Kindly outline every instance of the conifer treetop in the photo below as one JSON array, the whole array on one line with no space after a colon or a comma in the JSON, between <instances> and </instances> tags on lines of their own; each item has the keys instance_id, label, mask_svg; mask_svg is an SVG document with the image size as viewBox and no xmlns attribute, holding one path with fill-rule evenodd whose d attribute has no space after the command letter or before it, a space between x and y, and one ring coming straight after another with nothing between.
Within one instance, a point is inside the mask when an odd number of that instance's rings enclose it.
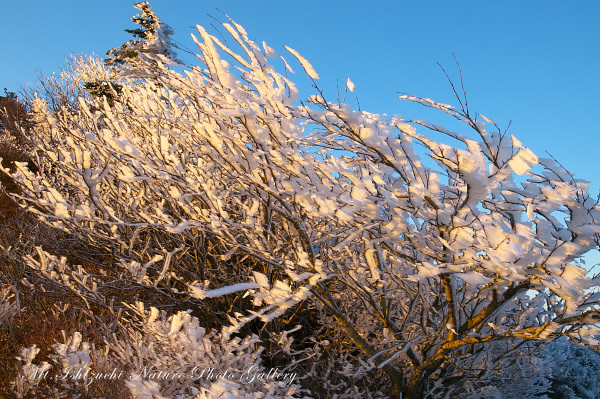
<instances>
[{"instance_id":1,"label":"conifer treetop","mask_svg":"<svg viewBox=\"0 0 600 399\"><path fill-rule=\"evenodd\" d=\"M138 2L134 7L140 10L140 13L132 18L133 22L140 26L135 29L126 29L125 31L133 35L134 39L128 41L119 48L115 48L108 51L106 55L110 57L105 60L106 65L116 67L129 65L135 68L139 62L135 60L139 58L141 54L160 54L173 61L177 61L177 56L173 48L171 41L171 37L174 33L173 29L158 18L151 8L149 2Z\"/></svg>"}]
</instances>

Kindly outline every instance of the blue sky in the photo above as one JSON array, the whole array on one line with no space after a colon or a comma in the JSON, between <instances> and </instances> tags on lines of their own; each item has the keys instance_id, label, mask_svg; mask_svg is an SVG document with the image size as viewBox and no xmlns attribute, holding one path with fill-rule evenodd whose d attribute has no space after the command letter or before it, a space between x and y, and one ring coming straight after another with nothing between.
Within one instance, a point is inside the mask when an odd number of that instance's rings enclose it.
<instances>
[{"instance_id":1,"label":"blue sky","mask_svg":"<svg viewBox=\"0 0 600 399\"><path fill-rule=\"evenodd\" d=\"M348 75L357 86L355 93L363 110L427 119L423 111L397 99L399 91L455 104L451 90L437 63L442 64L454 78L458 78L452 54L460 62L471 109L492 118L504 129L511 120L510 132L541 156L547 150L580 178L592 181L595 194L600 188L600 129L597 123L600 87L600 23L600 1L434 1L305 1L299 2L203 0L155 0L150 3L159 16L175 29L175 38L192 49L190 34L197 23L214 32L210 25L223 18L217 7L245 27L252 39L266 42L282 54L284 44L296 49L311 62L321 77L319 84L332 99L336 95L336 79L343 83ZM95 53L100 55L130 39L123 29L133 27L130 19L136 12L132 1L106 0L101 2L66 0L55 2L35 0L26 2L3 2L0 17L0 34L3 40L0 68L0 87L16 92L38 72L49 74L59 70L71 53ZM303 97L313 94L308 85L301 86ZM304 80L296 66L296 80Z\"/></svg>"}]
</instances>

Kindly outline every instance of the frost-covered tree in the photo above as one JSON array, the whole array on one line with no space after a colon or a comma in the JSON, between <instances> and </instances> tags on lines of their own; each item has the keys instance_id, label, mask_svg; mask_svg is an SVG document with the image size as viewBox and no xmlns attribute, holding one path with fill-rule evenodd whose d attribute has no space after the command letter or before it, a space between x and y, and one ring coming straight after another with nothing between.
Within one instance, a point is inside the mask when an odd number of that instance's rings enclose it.
<instances>
[{"instance_id":1,"label":"frost-covered tree","mask_svg":"<svg viewBox=\"0 0 600 399\"><path fill-rule=\"evenodd\" d=\"M113 66L129 65L135 67L137 61L145 54L160 54L176 61L177 57L172 45L171 37L174 33L171 27L160 20L152 10L148 2L138 2L134 7L140 10L140 13L131 19L140 27L133 29L126 29L126 31L134 36L135 38L125 43L119 48L112 49L105 54L110 57L105 60L106 65ZM142 65L142 69L148 65Z\"/></svg>"},{"instance_id":2,"label":"frost-covered tree","mask_svg":"<svg viewBox=\"0 0 600 399\"><path fill-rule=\"evenodd\" d=\"M135 29L126 29L125 31L134 37L120 47L109 50L106 54L105 65L110 66L115 74L141 77L145 77L149 74L159 73L158 66L151 62L151 58L146 58L147 55L161 55L175 62L178 61L177 56L171 37L174 33L173 29L158 18L147 1L136 3L134 7L141 12L132 18L133 22L139 26ZM111 79L87 79L84 86L90 94L101 97L106 97L112 103L121 91L121 85Z\"/></svg>"},{"instance_id":3,"label":"frost-covered tree","mask_svg":"<svg viewBox=\"0 0 600 399\"><path fill-rule=\"evenodd\" d=\"M563 337L576 344L598 347L598 282L579 261L599 244L600 205L588 192L588 183L576 179L554 159L540 158L488 118L471 112L458 94L458 108L410 95L401 98L435 109L464 123L464 132L453 132L431 123L375 114L327 100L321 91L300 102L296 85L267 58L277 55L271 47L251 41L242 27L232 21L223 24L236 46L228 46L198 25L198 65L176 66L164 52L146 52L134 62L138 73L118 75L119 101L99 96L79 100L80 109L51 112L41 98L32 104L36 174L22 164L12 176L22 187L22 194L14 197L44 222L112 255L114 262L109 270L92 276L38 249L38 255L26 258L27 265L82 297L89 308L108 305L107 288L125 282L198 312L222 309L210 319L221 348L237 344L262 322L279 325L280 337L293 337L304 346L286 344L280 349L313 386L321 384L340 397L442 397L452 384L462 381L491 380L509 369L524 344ZM311 64L293 49L286 47L314 83L319 78ZM314 320L293 330L294 315L308 306ZM381 383L348 387L348 382L385 374ZM132 392L146 385L143 381L131 381ZM327 384L327 379L345 381L347 386ZM543 393L549 386L540 382L535 393ZM99 75L109 73L96 63ZM284 58L286 72L292 69Z\"/></svg>"}]
</instances>

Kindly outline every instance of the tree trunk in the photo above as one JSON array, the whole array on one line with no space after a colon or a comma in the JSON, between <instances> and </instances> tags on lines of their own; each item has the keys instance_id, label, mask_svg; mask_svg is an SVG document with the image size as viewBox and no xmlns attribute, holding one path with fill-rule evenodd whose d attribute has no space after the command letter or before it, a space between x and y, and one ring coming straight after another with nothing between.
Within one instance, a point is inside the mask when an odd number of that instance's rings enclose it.
<instances>
[{"instance_id":1,"label":"tree trunk","mask_svg":"<svg viewBox=\"0 0 600 399\"><path fill-rule=\"evenodd\" d=\"M423 375L419 375L411 379L405 390L404 399L422 399L424 394L423 390L424 386L423 381Z\"/></svg>"}]
</instances>

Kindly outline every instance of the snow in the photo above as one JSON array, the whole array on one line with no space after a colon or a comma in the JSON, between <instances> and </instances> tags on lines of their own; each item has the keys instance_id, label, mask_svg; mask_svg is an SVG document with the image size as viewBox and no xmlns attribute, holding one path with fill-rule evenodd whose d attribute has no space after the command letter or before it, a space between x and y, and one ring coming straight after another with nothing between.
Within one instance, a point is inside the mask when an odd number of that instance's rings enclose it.
<instances>
[{"instance_id":1,"label":"snow","mask_svg":"<svg viewBox=\"0 0 600 399\"><path fill-rule=\"evenodd\" d=\"M469 271L471 272L461 273L456 275L461 278L464 281L469 284L477 286L478 285L483 285L487 284L492 281L491 279L479 273L474 271Z\"/></svg>"},{"instance_id":2,"label":"snow","mask_svg":"<svg viewBox=\"0 0 600 399\"><path fill-rule=\"evenodd\" d=\"M538 159L536 155L529 149L522 146L517 153L509 162L509 164L515 173L519 175L523 175L538 163Z\"/></svg>"},{"instance_id":3,"label":"snow","mask_svg":"<svg viewBox=\"0 0 600 399\"><path fill-rule=\"evenodd\" d=\"M313 79L319 79L319 76L315 71L310 63L295 50L292 48L287 46L283 46L291 53L296 57L309 77Z\"/></svg>"},{"instance_id":4,"label":"snow","mask_svg":"<svg viewBox=\"0 0 600 399\"><path fill-rule=\"evenodd\" d=\"M348 76L346 83L347 88L352 92L354 92L355 86L355 84L351 81L349 77Z\"/></svg>"},{"instance_id":5,"label":"snow","mask_svg":"<svg viewBox=\"0 0 600 399\"><path fill-rule=\"evenodd\" d=\"M283 60L285 67L286 71L288 71L292 73L292 74L295 73L291 66L290 66L286 60L283 56L281 56L279 57Z\"/></svg>"},{"instance_id":6,"label":"snow","mask_svg":"<svg viewBox=\"0 0 600 399\"><path fill-rule=\"evenodd\" d=\"M257 283L240 283L216 289L208 290L203 289L197 286L190 286L190 292L193 297L199 299L211 298L218 297L231 294L236 292L249 290L254 289L261 288L261 285Z\"/></svg>"}]
</instances>

